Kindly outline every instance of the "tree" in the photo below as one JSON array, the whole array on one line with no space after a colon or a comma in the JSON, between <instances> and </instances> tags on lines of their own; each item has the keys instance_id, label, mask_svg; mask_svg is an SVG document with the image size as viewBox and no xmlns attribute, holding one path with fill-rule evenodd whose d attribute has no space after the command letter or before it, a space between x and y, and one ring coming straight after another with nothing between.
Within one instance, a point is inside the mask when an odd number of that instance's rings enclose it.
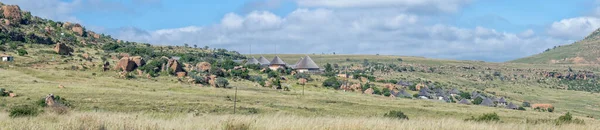
<instances>
[{"instance_id":1,"label":"tree","mask_svg":"<svg viewBox=\"0 0 600 130\"><path fill-rule=\"evenodd\" d=\"M522 106L525 107L531 107L530 103L528 102L523 102Z\"/></svg>"},{"instance_id":2,"label":"tree","mask_svg":"<svg viewBox=\"0 0 600 130\"><path fill-rule=\"evenodd\" d=\"M186 43L184 43L184 47L187 48L190 46Z\"/></svg>"},{"instance_id":3,"label":"tree","mask_svg":"<svg viewBox=\"0 0 600 130\"><path fill-rule=\"evenodd\" d=\"M372 86L373 91L374 89L373 94L380 95L382 95L383 94L381 90L382 89L380 89L373 87Z\"/></svg>"},{"instance_id":4,"label":"tree","mask_svg":"<svg viewBox=\"0 0 600 130\"><path fill-rule=\"evenodd\" d=\"M229 84L227 79L220 77L222 78L218 78L217 77L216 82L217 87L223 87L224 88L228 86Z\"/></svg>"},{"instance_id":5,"label":"tree","mask_svg":"<svg viewBox=\"0 0 600 130\"><path fill-rule=\"evenodd\" d=\"M279 73L278 73L275 71L272 71L268 72L268 76L267 74L268 78L278 78L279 77Z\"/></svg>"},{"instance_id":6,"label":"tree","mask_svg":"<svg viewBox=\"0 0 600 130\"><path fill-rule=\"evenodd\" d=\"M383 88L382 92L385 97L386 95L386 97L391 95L391 90L390 92L389 88Z\"/></svg>"},{"instance_id":7,"label":"tree","mask_svg":"<svg viewBox=\"0 0 600 130\"><path fill-rule=\"evenodd\" d=\"M458 94L460 95L459 96L465 99L471 99L471 94L467 92L462 92Z\"/></svg>"},{"instance_id":8,"label":"tree","mask_svg":"<svg viewBox=\"0 0 600 130\"><path fill-rule=\"evenodd\" d=\"M482 104L480 103L484 100L482 99L484 98L478 97L477 98L476 97L472 103L476 105Z\"/></svg>"},{"instance_id":9,"label":"tree","mask_svg":"<svg viewBox=\"0 0 600 130\"><path fill-rule=\"evenodd\" d=\"M197 45L196 44L192 45L195 47L193 48L197 48Z\"/></svg>"},{"instance_id":10,"label":"tree","mask_svg":"<svg viewBox=\"0 0 600 130\"><path fill-rule=\"evenodd\" d=\"M333 72L333 69L331 64L327 63L325 66L325 72Z\"/></svg>"},{"instance_id":11,"label":"tree","mask_svg":"<svg viewBox=\"0 0 600 130\"><path fill-rule=\"evenodd\" d=\"M338 78L332 77L324 81L322 85L325 87L337 89L339 89L340 85L341 87L341 82L336 79Z\"/></svg>"}]
</instances>

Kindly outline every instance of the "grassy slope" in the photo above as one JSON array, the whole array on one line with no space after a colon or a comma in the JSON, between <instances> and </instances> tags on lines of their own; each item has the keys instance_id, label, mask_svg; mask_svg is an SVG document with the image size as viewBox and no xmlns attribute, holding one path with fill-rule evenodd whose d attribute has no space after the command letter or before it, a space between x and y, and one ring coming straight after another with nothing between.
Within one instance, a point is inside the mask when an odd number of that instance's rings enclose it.
<instances>
[{"instance_id":1,"label":"grassy slope","mask_svg":"<svg viewBox=\"0 0 600 130\"><path fill-rule=\"evenodd\" d=\"M568 45L560 46L545 52L531 56L518 59L509 62L516 63L565 63L571 64L569 63L586 64L595 64L600 63L600 59L596 59L600 56L600 51L597 50L600 49L600 39L597 37L600 36L600 31L597 30L588 36L583 40ZM586 61L574 61L573 58L582 58ZM554 62L551 60L555 60Z\"/></svg>"},{"instance_id":2,"label":"grassy slope","mask_svg":"<svg viewBox=\"0 0 600 130\"><path fill-rule=\"evenodd\" d=\"M499 95L511 97L510 101L526 101L548 103L553 103L557 108L556 113L547 113L531 111L515 111L498 108L462 105L432 101L405 99L394 99L387 97L365 95L353 92L345 92L308 86L321 85L317 82L313 82L306 87L306 96L301 95L302 86L296 85L294 80L287 81L292 87L291 92L283 92L266 88L256 87L255 83L245 81L233 82L232 86L239 87L238 98L239 113L246 115L263 115L267 117L246 117L266 122L282 118L288 119L293 117L273 117L268 115L300 116L300 123L307 118L317 118L330 117L342 121L336 122L327 122L334 126L342 125L345 120L370 122L373 118L379 119L381 115L391 110L403 110L409 117L424 120L436 120L441 117L458 122L463 119L485 113L495 112L500 115L503 121L519 124L528 119L554 119L563 114L570 111L581 119L586 119L589 124L594 124L595 120L584 116L600 117L599 110L600 95L587 92L558 90L546 88L542 85L526 81L515 82L511 84L497 81L489 82L474 82L454 75L476 73L468 71L445 71L445 74L429 73L394 73L390 75L378 75L392 80L397 77L430 79L440 82L454 82L455 86L468 91L484 85L497 86L485 89L485 91L495 92ZM97 115L116 112L131 117L135 115L151 115L148 119L132 119L139 124L159 124L169 128L171 122L162 122L163 118L180 120L188 118L190 114L195 115L217 116L222 119L233 112L232 101L234 90L203 87L182 83L178 83L175 77L161 77L154 79L147 79L141 78L129 80L117 79L114 71L102 72L97 68L85 71L62 70L62 67L79 64L78 62L60 63L51 61L52 54L36 54L24 57L16 56L17 62L0 69L0 88L16 91L20 96L16 98L0 98L0 109L6 110L10 107L21 104L29 104L49 93L65 97L75 105L73 115L77 117L89 115L97 120L112 120L107 118L124 118L120 116L97 117ZM523 68L560 69L566 67L561 65L503 64L463 61L455 61L428 59L413 57L402 57L405 64L437 66L445 66L449 65L503 68ZM361 64L364 58L374 61L399 64L396 56L336 55L313 55L312 57L320 66L326 63ZM70 117L51 115L38 117L47 122L45 118L60 119L68 119L75 122L82 119ZM301 55L279 55L287 62L294 63ZM577 69L597 68L596 66L579 65L572 68ZM259 122L257 128L262 128L268 126ZM58 89L59 84L65 85L67 89ZM498 125L489 125L493 128L506 128ZM47 124L60 124L65 122L60 121ZM27 64L32 66L21 66L13 64ZM529 126L521 124L517 129ZM468 125L479 126L471 123L462 122ZM322 81L324 77L314 76ZM56 61L61 61L60 57L56 57ZM346 63L346 58L352 59ZM281 126L293 128L295 126ZM271 54L265 57L272 58ZM9 123L14 121L4 122L0 123ZM424 128L429 126L418 126Z\"/></svg>"}]
</instances>

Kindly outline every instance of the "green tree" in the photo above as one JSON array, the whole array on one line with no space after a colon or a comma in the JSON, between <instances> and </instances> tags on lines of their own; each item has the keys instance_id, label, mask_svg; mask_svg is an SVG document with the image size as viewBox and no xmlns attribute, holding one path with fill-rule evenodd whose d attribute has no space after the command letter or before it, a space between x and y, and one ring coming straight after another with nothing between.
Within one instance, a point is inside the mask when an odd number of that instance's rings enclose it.
<instances>
[{"instance_id":1,"label":"green tree","mask_svg":"<svg viewBox=\"0 0 600 130\"><path fill-rule=\"evenodd\" d=\"M19 56L23 56L28 54L28 52L24 49L18 49L17 51Z\"/></svg>"},{"instance_id":2,"label":"green tree","mask_svg":"<svg viewBox=\"0 0 600 130\"><path fill-rule=\"evenodd\" d=\"M331 64L327 63L325 66L325 72L333 72L333 69Z\"/></svg>"},{"instance_id":3,"label":"green tree","mask_svg":"<svg viewBox=\"0 0 600 130\"><path fill-rule=\"evenodd\" d=\"M391 91L387 88L383 88L382 92L385 97L386 95L386 97L391 95Z\"/></svg>"},{"instance_id":4,"label":"green tree","mask_svg":"<svg viewBox=\"0 0 600 130\"><path fill-rule=\"evenodd\" d=\"M477 97L477 99L476 97L472 103L476 105L482 104L480 103L484 100L480 97Z\"/></svg>"},{"instance_id":5,"label":"green tree","mask_svg":"<svg viewBox=\"0 0 600 130\"><path fill-rule=\"evenodd\" d=\"M322 85L325 87L337 89L339 89L340 85L341 87L341 82L336 79L338 78L332 77L324 81Z\"/></svg>"},{"instance_id":6,"label":"green tree","mask_svg":"<svg viewBox=\"0 0 600 130\"><path fill-rule=\"evenodd\" d=\"M229 84L228 80L224 78L221 77L216 79L216 83L217 87L221 87L226 88Z\"/></svg>"}]
</instances>

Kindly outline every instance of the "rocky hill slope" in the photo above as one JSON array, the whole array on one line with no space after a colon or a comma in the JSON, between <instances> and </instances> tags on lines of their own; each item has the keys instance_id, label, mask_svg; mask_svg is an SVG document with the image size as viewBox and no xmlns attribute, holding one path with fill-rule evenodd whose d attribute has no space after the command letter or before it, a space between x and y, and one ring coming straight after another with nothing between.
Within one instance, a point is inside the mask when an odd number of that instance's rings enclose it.
<instances>
[{"instance_id":1,"label":"rocky hill slope","mask_svg":"<svg viewBox=\"0 0 600 130\"><path fill-rule=\"evenodd\" d=\"M540 63L563 64L600 64L600 29L598 29L582 40L568 45L555 47L547 50L542 53L535 55L515 60L509 62L520 63Z\"/></svg>"}]
</instances>

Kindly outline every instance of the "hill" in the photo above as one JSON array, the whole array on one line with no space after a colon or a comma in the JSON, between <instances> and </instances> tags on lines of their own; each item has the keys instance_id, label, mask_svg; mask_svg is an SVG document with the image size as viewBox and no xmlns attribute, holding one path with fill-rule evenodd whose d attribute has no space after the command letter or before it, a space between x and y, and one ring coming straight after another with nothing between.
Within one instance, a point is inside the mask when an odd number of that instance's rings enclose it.
<instances>
[{"instance_id":1,"label":"hill","mask_svg":"<svg viewBox=\"0 0 600 130\"><path fill-rule=\"evenodd\" d=\"M527 57L515 60L509 62L518 63L537 63L566 64L600 64L600 29L598 29L582 40L569 45L559 46L549 49L548 49L542 53Z\"/></svg>"},{"instance_id":2,"label":"hill","mask_svg":"<svg viewBox=\"0 0 600 130\"><path fill-rule=\"evenodd\" d=\"M0 98L0 129L230 129L545 129L594 129L599 127L600 108L600 79L598 65L529 64L515 63L490 63L475 61L462 61L399 56L359 55L309 55L325 72L313 74L301 74L289 67L273 70L264 66L235 62L249 57L236 52L223 49L200 48L188 46L157 46L145 43L122 41L87 30L84 26L71 23L56 22L32 16L15 6L2 6L1 44L0 51L15 57L13 62L0 62ZM291 66L306 55L298 54L277 55ZM492 113L498 114L498 121L482 121L470 118ZM573 113L573 118L586 123L556 120L567 113ZM552 109L532 109L531 104L552 104ZM63 49L55 50L55 46L66 46L72 49ZM264 54L265 58L272 59L276 55ZM397 119L402 115L408 116L409 120ZM492 101L481 106L484 98ZM474 104L458 104L463 101ZM262 55L249 55L256 58Z\"/></svg>"}]
</instances>

